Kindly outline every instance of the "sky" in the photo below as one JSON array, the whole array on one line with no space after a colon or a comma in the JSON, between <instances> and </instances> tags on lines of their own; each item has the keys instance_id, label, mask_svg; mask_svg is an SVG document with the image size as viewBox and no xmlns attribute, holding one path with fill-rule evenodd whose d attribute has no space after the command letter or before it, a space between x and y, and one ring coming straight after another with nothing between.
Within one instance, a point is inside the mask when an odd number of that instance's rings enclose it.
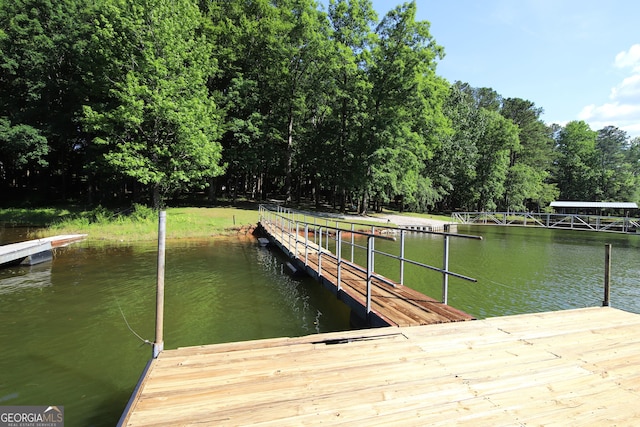
<instances>
[{"instance_id":1,"label":"sky","mask_svg":"<svg viewBox=\"0 0 640 427\"><path fill-rule=\"evenodd\" d=\"M459 80L475 87L490 87L505 98L522 98L530 101L543 110L541 118L545 123L563 125L574 120L584 120L594 130L615 126L627 132L630 137L640 137L640 0L417 0L417 20L431 22L431 36L445 49L445 57L438 64L436 73L452 83ZM401 0L372 0L380 19L390 10L403 2Z\"/></svg>"}]
</instances>

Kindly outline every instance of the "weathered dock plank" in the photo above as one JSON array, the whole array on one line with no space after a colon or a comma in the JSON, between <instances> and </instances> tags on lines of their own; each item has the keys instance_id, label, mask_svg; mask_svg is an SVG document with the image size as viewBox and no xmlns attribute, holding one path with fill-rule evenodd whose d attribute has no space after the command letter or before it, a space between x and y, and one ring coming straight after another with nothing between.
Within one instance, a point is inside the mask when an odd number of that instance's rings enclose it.
<instances>
[{"instance_id":1,"label":"weathered dock plank","mask_svg":"<svg viewBox=\"0 0 640 427\"><path fill-rule=\"evenodd\" d=\"M283 338L165 350L153 361L137 394L132 398L130 411L123 415L122 424L129 426L174 425L271 425L275 426L328 424L363 425L458 425L481 426L506 425L634 425L640 422L640 407L634 404L640 395L640 316L608 307L530 314L465 322L338 332L295 338Z\"/></svg>"}]
</instances>

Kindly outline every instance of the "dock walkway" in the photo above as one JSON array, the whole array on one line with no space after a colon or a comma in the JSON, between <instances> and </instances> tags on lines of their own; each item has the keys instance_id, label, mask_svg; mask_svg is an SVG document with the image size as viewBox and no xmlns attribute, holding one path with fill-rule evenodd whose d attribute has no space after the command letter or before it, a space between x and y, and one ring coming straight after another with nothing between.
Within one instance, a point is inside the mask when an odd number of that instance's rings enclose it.
<instances>
[{"instance_id":1,"label":"dock walkway","mask_svg":"<svg viewBox=\"0 0 640 427\"><path fill-rule=\"evenodd\" d=\"M270 222L260 223L271 240L294 259L298 268L303 269L310 275L318 280L356 312L361 319L368 319L370 326L412 326L459 321L473 320L473 316L400 284L378 275L373 276L371 287L370 313L364 312L367 305L367 275L363 268L358 269L348 262L341 263L340 281L338 278L338 259L333 254L329 255L326 250L320 255L319 247L308 242L305 243L313 248L305 248L305 244Z\"/></svg>"},{"instance_id":2,"label":"dock walkway","mask_svg":"<svg viewBox=\"0 0 640 427\"><path fill-rule=\"evenodd\" d=\"M26 241L10 244L0 246L0 266L21 263L25 263L31 265L46 261L51 259L51 252L52 248L60 247L86 238L87 234L75 234L71 235L61 235Z\"/></svg>"},{"instance_id":3,"label":"dock walkway","mask_svg":"<svg viewBox=\"0 0 640 427\"><path fill-rule=\"evenodd\" d=\"M613 425L638 425L640 419L640 374L640 315L604 307L511 316L480 320L413 327L395 327L192 347L164 351L151 362L121 421L125 426L234 425L292 426L297 425L381 425L424 426L569 425L576 426Z\"/></svg>"}]
</instances>

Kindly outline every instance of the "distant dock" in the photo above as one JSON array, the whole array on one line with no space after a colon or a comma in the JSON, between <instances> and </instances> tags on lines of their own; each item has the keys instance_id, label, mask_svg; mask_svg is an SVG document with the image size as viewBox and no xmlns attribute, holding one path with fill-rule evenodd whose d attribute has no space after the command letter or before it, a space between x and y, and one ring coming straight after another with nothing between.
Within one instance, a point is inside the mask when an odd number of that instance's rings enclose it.
<instances>
[{"instance_id":1,"label":"distant dock","mask_svg":"<svg viewBox=\"0 0 640 427\"><path fill-rule=\"evenodd\" d=\"M149 364L119 423L126 426L197 425L235 426L242 425L294 426L301 425L427 425L431 426L558 425L586 426L599 425L636 425L640 423L640 409L636 403L640 393L640 315L606 307L599 307L544 313L529 314L423 326L378 328L307 336L189 347L163 351Z\"/></svg>"},{"instance_id":2,"label":"distant dock","mask_svg":"<svg viewBox=\"0 0 640 427\"><path fill-rule=\"evenodd\" d=\"M22 264L25 265L33 265L51 260L53 248L65 246L71 243L85 239L87 234L73 234L71 235L62 235L4 245L0 246L0 267Z\"/></svg>"}]
</instances>

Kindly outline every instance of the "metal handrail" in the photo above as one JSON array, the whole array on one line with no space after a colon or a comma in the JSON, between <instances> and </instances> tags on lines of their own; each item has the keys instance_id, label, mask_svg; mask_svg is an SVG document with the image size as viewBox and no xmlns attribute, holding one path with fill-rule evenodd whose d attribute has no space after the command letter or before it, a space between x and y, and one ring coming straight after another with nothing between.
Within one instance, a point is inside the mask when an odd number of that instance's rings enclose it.
<instances>
[{"instance_id":1,"label":"metal handrail","mask_svg":"<svg viewBox=\"0 0 640 427\"><path fill-rule=\"evenodd\" d=\"M563 229L617 232L627 233L637 231L640 219L629 217L582 214L515 212L453 212L452 221L465 224L475 224L509 226L524 226Z\"/></svg>"},{"instance_id":2,"label":"metal handrail","mask_svg":"<svg viewBox=\"0 0 640 427\"><path fill-rule=\"evenodd\" d=\"M404 286L404 268L406 263L441 273L443 277L442 292L442 302L447 304L448 298L448 280L450 276L473 282L478 280L464 275L449 271L449 246L451 237L483 240L480 236L423 230L410 230L419 233L441 235L444 239L443 268L436 267L406 258L404 252L405 235L408 230L387 226L373 226L369 224L359 224L371 228L371 232L366 232L355 229L354 224L343 221L335 221L335 227L330 226L327 218L324 226L318 224L317 218L313 217L313 222L307 220L307 213L301 213L278 205L270 207L265 205L259 205L260 223L267 221L275 226L280 232L280 238L282 242L288 241L288 248L292 247L292 238L295 238L295 251L298 252L298 244L302 243L304 247L304 265L308 267L309 248L318 253L318 276L322 278L322 256L328 256L336 260L337 266L337 286L340 291L340 280L342 264L346 264L366 274L367 282L367 314L371 311L370 307L371 293L371 283L374 278L390 285L396 286L393 282L383 276L376 273L374 267L376 254L398 260L400 264L400 284ZM398 241L394 237L375 233L376 228L393 230L400 233L400 255L394 255L381 251L375 250L375 239ZM355 247L366 250L366 268L362 267L354 263L354 251ZM351 262L342 258L342 244L350 245L351 249ZM356 243L354 239L356 234L367 238L367 245L363 246ZM336 256L329 250L329 240L334 236L336 251ZM343 231L351 233L351 241L343 241L342 236ZM350 225L350 229L339 228L340 223ZM309 234L310 229L314 233L312 245L310 242ZM303 229L302 242L300 238L301 226ZM295 219L302 216L303 220Z\"/></svg>"}]
</instances>

